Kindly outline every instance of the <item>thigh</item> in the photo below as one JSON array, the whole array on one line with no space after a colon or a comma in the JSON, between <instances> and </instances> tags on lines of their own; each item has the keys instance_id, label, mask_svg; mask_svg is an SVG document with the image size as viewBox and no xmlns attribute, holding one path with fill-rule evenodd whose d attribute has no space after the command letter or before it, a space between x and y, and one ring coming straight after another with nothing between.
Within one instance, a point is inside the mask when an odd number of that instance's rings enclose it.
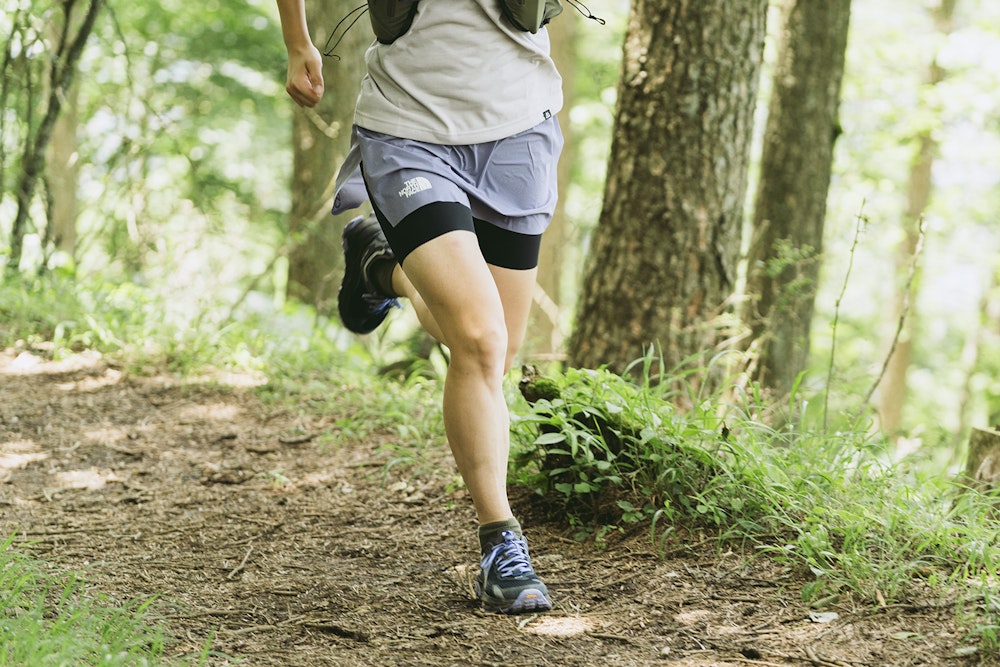
<instances>
[{"instance_id":1,"label":"thigh","mask_svg":"<svg viewBox=\"0 0 1000 667\"><path fill-rule=\"evenodd\" d=\"M472 231L457 229L437 236L421 244L411 251L401 265L404 272L438 326L444 341L455 353L457 346L480 345L483 340L493 340L503 335L506 328L503 303L493 275L482 256L476 236Z\"/></svg>"},{"instance_id":2,"label":"thigh","mask_svg":"<svg viewBox=\"0 0 1000 667\"><path fill-rule=\"evenodd\" d=\"M532 303L536 287L537 268L525 269L513 269L491 266L490 270L502 304L508 338L505 370L509 370L524 341Z\"/></svg>"},{"instance_id":3,"label":"thigh","mask_svg":"<svg viewBox=\"0 0 1000 667\"><path fill-rule=\"evenodd\" d=\"M453 202L437 202L425 206L407 216L393 227L376 206L375 211L406 277L435 321L445 344L452 347L463 342L500 334L504 328L504 310L499 291L482 252L469 208Z\"/></svg>"},{"instance_id":4,"label":"thigh","mask_svg":"<svg viewBox=\"0 0 1000 667\"><path fill-rule=\"evenodd\" d=\"M477 220L473 222L469 210L454 203L431 204L410 215L393 229L382 223L396 252L403 255L402 268L437 324L446 344L453 345L462 337L476 339L502 328L506 334L505 367L509 368L524 339L536 283L539 237L516 234Z\"/></svg>"},{"instance_id":5,"label":"thigh","mask_svg":"<svg viewBox=\"0 0 1000 667\"><path fill-rule=\"evenodd\" d=\"M480 220L475 220L475 227L480 247L494 279L503 307L508 338L507 369L511 365L524 340L534 294L536 287L537 267L541 238L541 234L522 234L498 227Z\"/></svg>"}]
</instances>

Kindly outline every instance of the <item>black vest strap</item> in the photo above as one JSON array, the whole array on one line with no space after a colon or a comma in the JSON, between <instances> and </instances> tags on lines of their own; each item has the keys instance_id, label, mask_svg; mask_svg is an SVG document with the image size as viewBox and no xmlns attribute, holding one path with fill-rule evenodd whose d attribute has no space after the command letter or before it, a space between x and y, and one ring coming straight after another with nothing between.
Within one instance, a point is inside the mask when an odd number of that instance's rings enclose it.
<instances>
[{"instance_id":1,"label":"black vest strap","mask_svg":"<svg viewBox=\"0 0 1000 667\"><path fill-rule=\"evenodd\" d=\"M561 0L500 0L501 9L509 21L520 30L533 33L537 33L539 29L563 11Z\"/></svg>"},{"instance_id":2,"label":"black vest strap","mask_svg":"<svg viewBox=\"0 0 1000 667\"><path fill-rule=\"evenodd\" d=\"M384 44L391 44L409 30L416 12L418 0L367 0L370 20L377 40ZM497 0L503 15L519 30L534 33L563 11L561 0Z\"/></svg>"},{"instance_id":3,"label":"black vest strap","mask_svg":"<svg viewBox=\"0 0 1000 667\"><path fill-rule=\"evenodd\" d=\"M417 9L417 0L368 0L369 15L376 38L380 43L390 44L407 32L411 25Z\"/></svg>"}]
</instances>

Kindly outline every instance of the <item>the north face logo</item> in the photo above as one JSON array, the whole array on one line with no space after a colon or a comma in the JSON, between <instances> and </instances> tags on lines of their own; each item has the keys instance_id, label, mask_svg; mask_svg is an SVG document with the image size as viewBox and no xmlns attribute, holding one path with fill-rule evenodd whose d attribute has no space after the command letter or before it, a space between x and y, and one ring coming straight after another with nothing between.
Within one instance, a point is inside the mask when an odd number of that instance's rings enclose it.
<instances>
[{"instance_id":1,"label":"the north face logo","mask_svg":"<svg viewBox=\"0 0 1000 667\"><path fill-rule=\"evenodd\" d=\"M416 177L406 181L403 188L399 192L399 196L408 198L422 191L432 189L432 185L428 179L424 177Z\"/></svg>"}]
</instances>

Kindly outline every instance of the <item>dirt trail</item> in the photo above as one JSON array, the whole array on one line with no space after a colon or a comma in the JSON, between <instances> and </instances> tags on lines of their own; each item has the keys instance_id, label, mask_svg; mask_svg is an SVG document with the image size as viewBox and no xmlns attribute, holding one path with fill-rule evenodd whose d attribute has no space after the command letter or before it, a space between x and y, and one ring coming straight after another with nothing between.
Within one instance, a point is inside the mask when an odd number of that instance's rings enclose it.
<instances>
[{"instance_id":1,"label":"dirt trail","mask_svg":"<svg viewBox=\"0 0 1000 667\"><path fill-rule=\"evenodd\" d=\"M524 522L537 568L553 592L556 608L546 616L504 617L481 613L471 595L475 548L471 506L463 494L448 490L449 475L408 478L403 471L387 474L376 442L330 451L307 438L332 427L338 417L264 408L252 389L209 383L181 383L166 376L131 378L89 354L56 363L30 353L0 352L0 536L17 533L21 549L58 566L83 572L92 589L122 600L158 595L154 609L176 639L170 654L197 653L213 633L213 649L246 665L319 666L593 666L672 665L696 667L986 664L975 658L951 658L963 640L951 607L930 601L875 610L844 600L819 616L798 598L802 583L766 559L747 564L735 554L717 554L712 544L677 551L665 560L657 557L645 536L625 539L602 551L569 540L559 526ZM441 469L452 469L442 446ZM210 664L236 664L218 656Z\"/></svg>"}]
</instances>

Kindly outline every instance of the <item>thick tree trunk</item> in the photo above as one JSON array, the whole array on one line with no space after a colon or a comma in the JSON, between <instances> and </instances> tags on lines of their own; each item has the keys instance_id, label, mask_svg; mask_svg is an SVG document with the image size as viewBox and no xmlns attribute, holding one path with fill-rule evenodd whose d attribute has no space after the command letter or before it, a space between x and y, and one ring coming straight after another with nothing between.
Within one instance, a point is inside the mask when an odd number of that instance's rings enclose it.
<instances>
[{"instance_id":1,"label":"thick tree trunk","mask_svg":"<svg viewBox=\"0 0 1000 667\"><path fill-rule=\"evenodd\" d=\"M766 0L713 0L701 2L675 2L668 0L637 0L632 5L624 49L624 57L605 197L599 226L594 236L575 327L568 350L571 365L621 370L653 344L661 349L667 368L716 347L722 337L720 316L728 310L736 279L754 107L757 96L766 23Z\"/></svg>"},{"instance_id":2,"label":"thick tree trunk","mask_svg":"<svg viewBox=\"0 0 1000 667\"><path fill-rule=\"evenodd\" d=\"M293 146L292 205L289 222L292 245L289 255L288 295L313 305L321 312L330 312L339 285L342 263L340 233L346 221L361 212L351 212L335 218L331 216L334 185L337 173L348 152L356 96L364 71L364 51L374 38L366 16L350 30L336 49L338 59L326 58L324 64L325 95L320 104L312 109L296 108L293 121ZM322 49L335 25L356 6L355 2L307 0L307 11L314 42Z\"/></svg>"},{"instance_id":3,"label":"thick tree trunk","mask_svg":"<svg viewBox=\"0 0 1000 667\"><path fill-rule=\"evenodd\" d=\"M805 369L809 351L809 338L823 243L823 232L835 141L840 132L838 117L849 25L850 0L834 0L830 2L790 2L786 9L765 134L748 261L747 292L749 298L744 319L750 326L758 351L755 378L778 399L791 392L799 374Z\"/></svg>"},{"instance_id":4,"label":"thick tree trunk","mask_svg":"<svg viewBox=\"0 0 1000 667\"><path fill-rule=\"evenodd\" d=\"M907 278L913 271L924 216L931 200L933 189L933 169L938 143L933 131L929 129L917 136L914 155L910 165L906 210L902 221L903 240L897 250L895 259L898 284L893 312L893 325L905 316L904 325L897 339L890 343L891 354L879 385L878 412L882 431L890 436L899 435L907 388L907 374L912 356L916 314L912 305L920 281ZM932 11L934 22L940 35L947 35L953 30L952 21L958 0L942 0ZM929 65L925 86L932 88L944 81L946 73L935 57Z\"/></svg>"}]
</instances>

